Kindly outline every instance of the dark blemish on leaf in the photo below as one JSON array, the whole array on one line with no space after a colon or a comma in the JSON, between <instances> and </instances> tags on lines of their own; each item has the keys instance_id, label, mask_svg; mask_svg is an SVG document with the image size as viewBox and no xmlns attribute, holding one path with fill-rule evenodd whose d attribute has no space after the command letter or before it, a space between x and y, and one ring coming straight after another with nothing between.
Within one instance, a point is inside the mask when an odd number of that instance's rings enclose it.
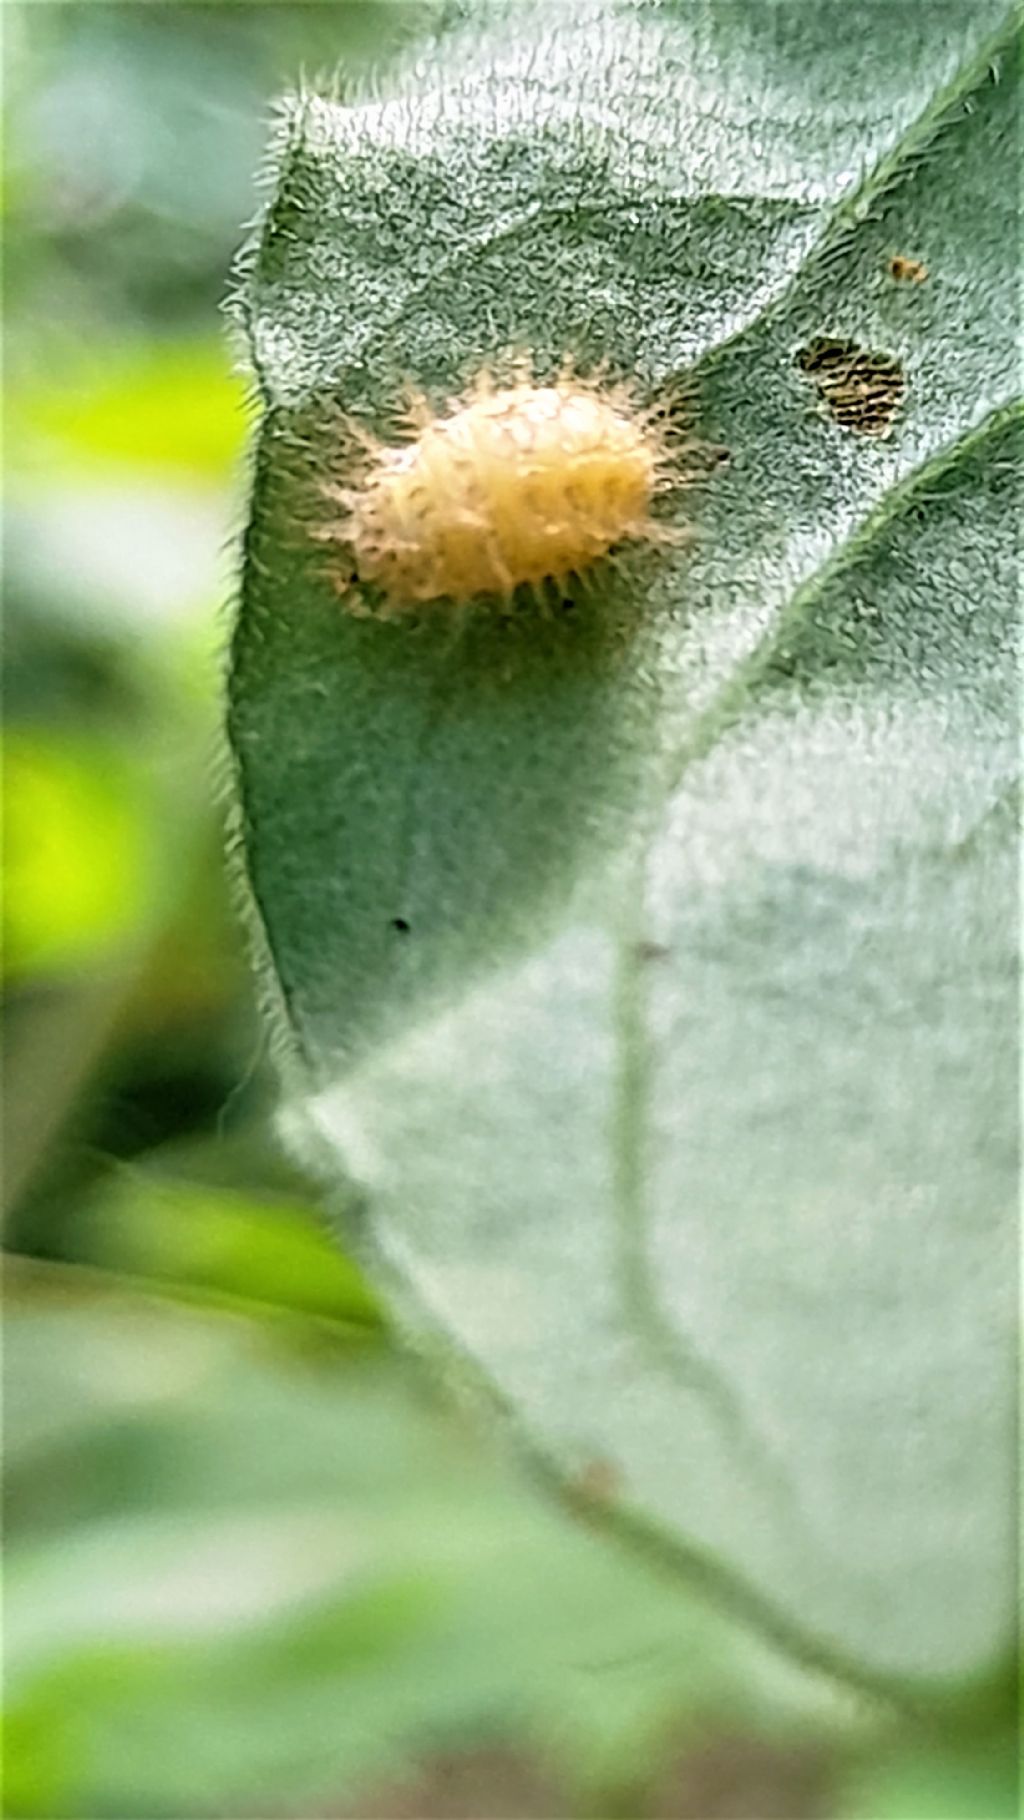
<instances>
[{"instance_id":1,"label":"dark blemish on leaf","mask_svg":"<svg viewBox=\"0 0 1024 1820\"><path fill-rule=\"evenodd\" d=\"M638 960L645 963L659 961L669 958L671 952L668 947L650 940L640 940L635 947L635 955Z\"/></svg>"},{"instance_id":2,"label":"dark blemish on leaf","mask_svg":"<svg viewBox=\"0 0 1024 1820\"><path fill-rule=\"evenodd\" d=\"M608 1501L621 1489L622 1477L615 1465L605 1457L595 1457L585 1463L572 1482L571 1493L586 1503L600 1503Z\"/></svg>"},{"instance_id":3,"label":"dark blemish on leaf","mask_svg":"<svg viewBox=\"0 0 1024 1820\"><path fill-rule=\"evenodd\" d=\"M390 926L393 930L401 934L405 934L410 933L410 924L404 918L398 917L391 920Z\"/></svg>"},{"instance_id":4,"label":"dark blemish on leaf","mask_svg":"<svg viewBox=\"0 0 1024 1820\"><path fill-rule=\"evenodd\" d=\"M905 282L920 284L925 283L929 275L927 267L920 260L901 254L896 254L890 259L888 269L891 277L897 282Z\"/></svg>"},{"instance_id":5,"label":"dark blemish on leaf","mask_svg":"<svg viewBox=\"0 0 1024 1820\"><path fill-rule=\"evenodd\" d=\"M906 380L900 363L891 355L861 348L856 342L818 336L798 352L795 363L813 382L830 415L839 427L867 436L882 436L888 433L906 394Z\"/></svg>"}]
</instances>

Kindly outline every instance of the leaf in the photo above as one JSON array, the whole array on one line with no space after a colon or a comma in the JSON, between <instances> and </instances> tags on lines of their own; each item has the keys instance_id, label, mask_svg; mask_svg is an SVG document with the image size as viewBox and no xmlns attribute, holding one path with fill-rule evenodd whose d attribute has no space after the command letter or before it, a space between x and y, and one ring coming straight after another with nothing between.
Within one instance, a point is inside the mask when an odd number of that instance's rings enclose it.
<instances>
[{"instance_id":1,"label":"leaf","mask_svg":"<svg viewBox=\"0 0 1024 1820\"><path fill-rule=\"evenodd\" d=\"M1013 19L997 4L855 9L739 3L483 9L379 101L296 103L283 135L277 184L241 297L264 404L229 706L246 868L289 1054L289 1127L306 1157L365 1192L367 1265L423 1343L489 1386L559 1477L601 1473L608 1516L757 1615L792 1647L891 1686L958 1687L993 1670L1008 1646L1012 1598L1015 1143L1013 630L1017 448ZM584 367L602 355L651 395L692 378L702 433L731 458L676 508L699 521L692 549L610 565L574 612L432 613L385 623L342 612L313 537L339 402L390 435L400 379L451 395L467 372L514 343L531 348L541 373L569 353ZM858 371L885 371L888 434L860 434L806 369L825 339L866 352ZM889 268L896 255L927 266L926 282L900 283Z\"/></svg>"},{"instance_id":2,"label":"leaf","mask_svg":"<svg viewBox=\"0 0 1024 1820\"><path fill-rule=\"evenodd\" d=\"M989 1737L983 1746L950 1754L937 1742L929 1750L910 1748L897 1753L876 1752L873 1761L851 1777L846 1800L842 1800L836 1812L850 1820L946 1820L1009 1820L1020 1811L1019 1740L1013 1739L1001 1745Z\"/></svg>"},{"instance_id":3,"label":"leaf","mask_svg":"<svg viewBox=\"0 0 1024 1820\"><path fill-rule=\"evenodd\" d=\"M375 1333L381 1319L359 1273L328 1239L301 1201L263 1193L259 1197L213 1185L163 1177L156 1170L137 1167L112 1173L74 1214L64 1241L64 1256L201 1303L207 1299L268 1317L283 1314L320 1322L351 1338Z\"/></svg>"}]
</instances>

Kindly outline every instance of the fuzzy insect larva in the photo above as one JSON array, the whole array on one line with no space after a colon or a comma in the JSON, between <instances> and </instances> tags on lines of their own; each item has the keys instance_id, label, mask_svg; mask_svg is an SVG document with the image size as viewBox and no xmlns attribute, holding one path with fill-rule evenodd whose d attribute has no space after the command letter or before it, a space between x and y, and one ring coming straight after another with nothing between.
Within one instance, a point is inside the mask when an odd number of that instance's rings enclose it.
<instances>
[{"instance_id":1,"label":"fuzzy insect larva","mask_svg":"<svg viewBox=\"0 0 1024 1820\"><path fill-rule=\"evenodd\" d=\"M381 589L388 611L444 600L459 602L487 593L507 600L520 585L567 581L628 540L671 541L673 534L651 515L655 494L666 485L670 462L661 412L637 405L628 386L607 386L569 374L544 385L522 378L502 388L485 375L446 411L436 415L421 398L411 416L411 440L399 445L368 444L364 468L355 485L327 489L347 513L332 533L348 547L358 580Z\"/></svg>"}]
</instances>

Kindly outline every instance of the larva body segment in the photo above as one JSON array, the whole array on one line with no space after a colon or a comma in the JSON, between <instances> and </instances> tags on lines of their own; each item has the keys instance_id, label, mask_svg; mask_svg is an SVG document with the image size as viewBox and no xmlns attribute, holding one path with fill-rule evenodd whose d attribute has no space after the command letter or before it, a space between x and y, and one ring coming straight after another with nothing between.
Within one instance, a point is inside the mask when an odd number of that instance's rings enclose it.
<instances>
[{"instance_id":1,"label":"larva body segment","mask_svg":"<svg viewBox=\"0 0 1024 1820\"><path fill-rule=\"evenodd\" d=\"M341 530L360 580L380 586L391 609L447 598L458 601L489 592L508 598L517 586L578 573L626 539L664 537L649 513L665 464L664 440L652 414L636 410L624 388L604 392L598 385L570 377L544 386L523 381L498 390L483 378L466 399L443 416L419 411L415 438L401 447L380 447L371 453L361 483L342 494L349 516Z\"/></svg>"}]
</instances>

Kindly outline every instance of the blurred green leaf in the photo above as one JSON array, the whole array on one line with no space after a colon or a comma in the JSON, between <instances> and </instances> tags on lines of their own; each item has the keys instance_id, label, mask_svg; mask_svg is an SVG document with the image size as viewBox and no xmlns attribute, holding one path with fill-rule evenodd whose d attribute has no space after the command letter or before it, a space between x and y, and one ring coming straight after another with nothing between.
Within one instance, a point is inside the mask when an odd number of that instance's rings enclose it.
<instances>
[{"instance_id":1,"label":"blurred green leaf","mask_svg":"<svg viewBox=\"0 0 1024 1820\"><path fill-rule=\"evenodd\" d=\"M85 468L39 484L36 475L12 477L9 504L9 560L12 573L38 615L73 634L118 640L127 658L139 656L151 642L170 674L175 656L168 646L200 631L209 647L212 607L218 596L224 564L226 497L205 484L181 484L150 475L117 480Z\"/></svg>"},{"instance_id":2,"label":"blurred green leaf","mask_svg":"<svg viewBox=\"0 0 1024 1820\"><path fill-rule=\"evenodd\" d=\"M125 1167L112 1173L78 1212L69 1238L65 1240L65 1255L119 1273L148 1279L172 1293L217 1298L270 1311L286 1311L366 1330L380 1326L376 1307L357 1270L326 1237L303 1204L255 1197L225 1188L157 1177L151 1170Z\"/></svg>"},{"instance_id":3,"label":"blurred green leaf","mask_svg":"<svg viewBox=\"0 0 1024 1820\"><path fill-rule=\"evenodd\" d=\"M223 342L153 342L81 354L76 365L64 363L58 381L48 374L46 383L13 388L8 401L7 435L12 466L29 471L43 468L50 477L54 468L180 471L221 481L230 475L241 454L244 425L242 382L231 372Z\"/></svg>"},{"instance_id":4,"label":"blurred green leaf","mask_svg":"<svg viewBox=\"0 0 1024 1820\"><path fill-rule=\"evenodd\" d=\"M91 0L88 5L35 5L7 8L5 85L8 315L7 349L18 372L23 360L47 373L63 351L120 337L208 333L214 326L226 268L241 224L251 218L258 192L256 169L264 145L269 99L301 70L330 72L344 91L358 85L416 41L436 10L436 0L317 0L312 4L121 5L118 0Z\"/></svg>"},{"instance_id":5,"label":"blurred green leaf","mask_svg":"<svg viewBox=\"0 0 1024 1820\"><path fill-rule=\"evenodd\" d=\"M900 1752L881 1752L871 1764L859 1772L837 1810L843 1820L1018 1820L1020 1809L1019 1737L1000 1735L956 1752L936 1742Z\"/></svg>"},{"instance_id":6,"label":"blurred green leaf","mask_svg":"<svg viewBox=\"0 0 1024 1820\"><path fill-rule=\"evenodd\" d=\"M80 970L137 941L154 911L160 879L160 848L156 829L154 792L144 770L113 739L14 729L8 731L4 751L5 855L5 967L17 978Z\"/></svg>"},{"instance_id":7,"label":"blurred green leaf","mask_svg":"<svg viewBox=\"0 0 1024 1820\"><path fill-rule=\"evenodd\" d=\"M372 1199L372 1265L413 1332L489 1380L545 1459L570 1478L604 1461L623 1528L707 1576L788 1641L856 1674L947 1689L992 1671L1009 1647L1013 1577L1011 1418L1016 1347L1015 864L1013 822L1017 325L1016 201L1005 175L1017 132L1013 14L1001 3L856 8L739 3L476 10L389 97L354 109L314 98L294 104L281 144L277 193L249 262L242 306L265 404L230 697L248 871L294 1058L289 1077L296 1144L334 1180L355 1178ZM339 403L390 436L403 377L450 396L473 367L516 345L531 347L540 372L606 357L651 396L695 372L705 427L731 454L706 490L695 548L607 569L570 613L429 610L386 623L342 611L313 537ZM828 411L820 338L887 363L900 382L888 435L861 435ZM889 268L897 251L927 263L927 283L898 284Z\"/></svg>"},{"instance_id":8,"label":"blurred green leaf","mask_svg":"<svg viewBox=\"0 0 1024 1820\"><path fill-rule=\"evenodd\" d=\"M784 1677L756 1643L628 1557L547 1509L516 1480L479 1433L427 1402L394 1358L351 1354L342 1371L315 1366L236 1327L120 1296L57 1295L38 1274L9 1308L7 1692L18 1813L173 1814L302 1807L359 1793L373 1775L397 1773L420 1752L489 1736L531 1738L581 1782L596 1763L657 1768L674 1728L719 1711L786 1729L808 1705L827 1721L835 1714L827 1687Z\"/></svg>"}]
</instances>

